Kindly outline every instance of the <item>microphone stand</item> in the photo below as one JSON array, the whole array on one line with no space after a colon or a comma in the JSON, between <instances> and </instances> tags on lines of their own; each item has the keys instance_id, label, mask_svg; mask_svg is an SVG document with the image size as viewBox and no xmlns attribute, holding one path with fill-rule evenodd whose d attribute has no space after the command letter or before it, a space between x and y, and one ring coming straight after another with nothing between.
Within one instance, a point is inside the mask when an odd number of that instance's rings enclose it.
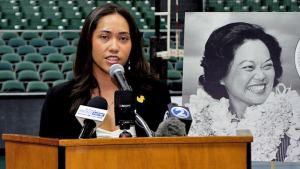
<instances>
[{"instance_id":1,"label":"microphone stand","mask_svg":"<svg viewBox=\"0 0 300 169\"><path fill-rule=\"evenodd\" d=\"M143 119L143 118L136 113L136 109L135 112L136 121L140 126L141 124L141 126L145 131L148 137L153 137L154 135L154 133L152 132L147 124Z\"/></svg>"}]
</instances>

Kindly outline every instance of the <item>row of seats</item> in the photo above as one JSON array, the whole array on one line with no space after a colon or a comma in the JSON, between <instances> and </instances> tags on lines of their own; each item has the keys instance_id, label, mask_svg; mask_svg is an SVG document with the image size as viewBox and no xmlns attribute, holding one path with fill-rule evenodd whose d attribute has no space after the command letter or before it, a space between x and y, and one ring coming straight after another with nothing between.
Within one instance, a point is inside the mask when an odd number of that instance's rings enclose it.
<instances>
[{"instance_id":1,"label":"row of seats","mask_svg":"<svg viewBox=\"0 0 300 169\"><path fill-rule=\"evenodd\" d=\"M300 12L300 5L297 0L228 0L224 1L220 0L207 0L206 2L205 11L218 12Z\"/></svg>"},{"instance_id":2,"label":"row of seats","mask_svg":"<svg viewBox=\"0 0 300 169\"><path fill-rule=\"evenodd\" d=\"M61 38L66 39L70 41L75 40L73 39L79 38L80 34L81 33L77 31L61 32L36 32L22 31L20 32L0 32L0 39L7 41L11 39L12 38L17 38L26 40L30 40L34 38L41 38L47 40L52 40L56 38Z\"/></svg>"},{"instance_id":3,"label":"row of seats","mask_svg":"<svg viewBox=\"0 0 300 169\"><path fill-rule=\"evenodd\" d=\"M45 46L38 48L35 47L31 45L23 45L16 48L16 51L13 47L5 45L1 45L3 46L0 46L0 55L8 54L12 54L25 55L29 53L39 53L43 55L47 55L53 53L59 53L65 55L70 55L76 53L77 48L75 47L77 46L70 45L61 47L60 49L56 47L52 46Z\"/></svg>"},{"instance_id":4,"label":"row of seats","mask_svg":"<svg viewBox=\"0 0 300 169\"><path fill-rule=\"evenodd\" d=\"M49 84L41 81L32 81L25 84L18 80L7 80L1 84L0 92L2 93L13 92L43 92L43 93L47 91L49 87ZM68 80L56 80L50 85L53 86L54 86L64 82Z\"/></svg>"},{"instance_id":5,"label":"row of seats","mask_svg":"<svg viewBox=\"0 0 300 169\"><path fill-rule=\"evenodd\" d=\"M84 20L92 10L98 6L108 3L115 3L120 4L124 6L130 11L137 23L140 29L155 29L155 8L151 6L150 1L147 0L143 1L79 1L81 0L73 1L46 1L49 3L45 3L42 1L34 1L32 0L27 3L23 3L23 1L8 1L2 0L0 4L0 21L0 28L5 29L73 29L81 29L83 24ZM161 28L166 30L166 21L164 17L161 17Z\"/></svg>"}]
</instances>

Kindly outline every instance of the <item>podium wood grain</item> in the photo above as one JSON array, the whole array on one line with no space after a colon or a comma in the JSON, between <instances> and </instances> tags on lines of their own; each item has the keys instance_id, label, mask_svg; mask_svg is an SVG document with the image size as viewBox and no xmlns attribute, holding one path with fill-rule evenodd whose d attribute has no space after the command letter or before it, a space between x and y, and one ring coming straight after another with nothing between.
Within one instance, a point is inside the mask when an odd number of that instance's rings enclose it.
<instances>
[{"instance_id":1,"label":"podium wood grain","mask_svg":"<svg viewBox=\"0 0 300 169\"><path fill-rule=\"evenodd\" d=\"M247 145L254 140L252 136L200 137L171 137L149 138L130 138L122 139L118 138L96 139L56 139L19 135L3 134L3 139L6 145L6 169L67 169L90 169L94 168L113 169L196 169L247 169Z\"/></svg>"}]
</instances>

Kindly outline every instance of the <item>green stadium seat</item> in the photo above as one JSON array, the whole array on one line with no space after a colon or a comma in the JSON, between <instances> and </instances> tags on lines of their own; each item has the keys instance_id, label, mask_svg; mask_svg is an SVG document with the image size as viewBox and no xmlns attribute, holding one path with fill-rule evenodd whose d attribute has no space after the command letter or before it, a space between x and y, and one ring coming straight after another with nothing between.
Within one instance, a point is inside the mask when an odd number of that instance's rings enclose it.
<instances>
[{"instance_id":1,"label":"green stadium seat","mask_svg":"<svg viewBox=\"0 0 300 169\"><path fill-rule=\"evenodd\" d=\"M48 0L44 1L42 0L38 0L37 2L39 6L44 7L52 7L56 6L56 4L54 0Z\"/></svg>"},{"instance_id":2,"label":"green stadium seat","mask_svg":"<svg viewBox=\"0 0 300 169\"><path fill-rule=\"evenodd\" d=\"M63 38L55 38L51 40L50 45L51 46L57 47L61 47L69 45L69 43L67 39Z\"/></svg>"},{"instance_id":3,"label":"green stadium seat","mask_svg":"<svg viewBox=\"0 0 300 169\"><path fill-rule=\"evenodd\" d=\"M34 46L30 45L22 45L24 46L19 46L17 49L17 53L20 55L25 55L29 53L36 53L36 48Z\"/></svg>"},{"instance_id":4,"label":"green stadium seat","mask_svg":"<svg viewBox=\"0 0 300 169\"><path fill-rule=\"evenodd\" d=\"M44 59L42 55L38 53L29 53L24 56L24 61L29 61L34 63L37 64L44 62Z\"/></svg>"},{"instance_id":5,"label":"green stadium seat","mask_svg":"<svg viewBox=\"0 0 300 169\"><path fill-rule=\"evenodd\" d=\"M32 70L23 70L19 72L18 75L18 80L22 82L38 81L40 81L40 78L37 72Z\"/></svg>"},{"instance_id":6,"label":"green stadium seat","mask_svg":"<svg viewBox=\"0 0 300 169\"><path fill-rule=\"evenodd\" d=\"M69 55L75 53L76 53L77 48L75 47L77 46L70 45L69 46L65 46L61 48L61 53L65 55Z\"/></svg>"},{"instance_id":7,"label":"green stadium seat","mask_svg":"<svg viewBox=\"0 0 300 169\"><path fill-rule=\"evenodd\" d=\"M0 46L6 45L4 40L0 38Z\"/></svg>"},{"instance_id":8,"label":"green stadium seat","mask_svg":"<svg viewBox=\"0 0 300 169\"><path fill-rule=\"evenodd\" d=\"M73 1L71 0L64 0L62 1L57 1L57 6L74 6L75 5Z\"/></svg>"},{"instance_id":9,"label":"green stadium seat","mask_svg":"<svg viewBox=\"0 0 300 169\"><path fill-rule=\"evenodd\" d=\"M47 40L51 40L55 38L59 38L59 33L57 32L43 32L41 37Z\"/></svg>"},{"instance_id":10,"label":"green stadium seat","mask_svg":"<svg viewBox=\"0 0 300 169\"><path fill-rule=\"evenodd\" d=\"M56 53L52 53L46 56L46 62L59 63L63 63L67 61L66 57L62 54Z\"/></svg>"},{"instance_id":11,"label":"green stadium seat","mask_svg":"<svg viewBox=\"0 0 300 169\"><path fill-rule=\"evenodd\" d=\"M6 61L0 61L0 70L6 70L13 71L13 68L11 63Z\"/></svg>"},{"instance_id":12,"label":"green stadium seat","mask_svg":"<svg viewBox=\"0 0 300 169\"><path fill-rule=\"evenodd\" d=\"M31 8L37 5L37 2L34 0L19 0L18 3L20 7L21 5L21 9L23 7L31 7Z\"/></svg>"},{"instance_id":13,"label":"green stadium seat","mask_svg":"<svg viewBox=\"0 0 300 169\"><path fill-rule=\"evenodd\" d=\"M67 61L62 64L61 72L64 73L68 72L69 71L73 70L73 61Z\"/></svg>"},{"instance_id":14,"label":"green stadium seat","mask_svg":"<svg viewBox=\"0 0 300 169\"><path fill-rule=\"evenodd\" d=\"M45 82L54 82L56 80L62 80L64 79L63 74L59 71L52 70L48 70L42 73L42 81Z\"/></svg>"},{"instance_id":15,"label":"green stadium seat","mask_svg":"<svg viewBox=\"0 0 300 169\"><path fill-rule=\"evenodd\" d=\"M29 25L28 20L26 19L12 19L14 20L10 20L10 25L16 27L18 26L23 29L23 27L25 27Z\"/></svg>"},{"instance_id":16,"label":"green stadium seat","mask_svg":"<svg viewBox=\"0 0 300 169\"><path fill-rule=\"evenodd\" d=\"M71 28L72 27L74 29L81 29L82 26L85 20L86 19L78 19L74 18L76 19L73 18L69 19L69 26L67 26Z\"/></svg>"},{"instance_id":17,"label":"green stadium seat","mask_svg":"<svg viewBox=\"0 0 300 169\"><path fill-rule=\"evenodd\" d=\"M23 17L23 13L21 12L16 12L10 11L8 12L2 12L3 18L5 18L11 20L18 19L22 19Z\"/></svg>"},{"instance_id":18,"label":"green stadium seat","mask_svg":"<svg viewBox=\"0 0 300 169\"><path fill-rule=\"evenodd\" d=\"M62 37L68 40L72 40L76 38L79 38L80 34L79 32L63 32L62 35Z\"/></svg>"},{"instance_id":19,"label":"green stadium seat","mask_svg":"<svg viewBox=\"0 0 300 169\"><path fill-rule=\"evenodd\" d=\"M55 70L59 71L59 68L57 64L48 62L44 62L40 64L38 70L38 71L40 74L48 70Z\"/></svg>"},{"instance_id":20,"label":"green stadium seat","mask_svg":"<svg viewBox=\"0 0 300 169\"><path fill-rule=\"evenodd\" d=\"M12 38L8 40L8 45L12 47L18 47L24 45L26 45L26 43L24 39L20 38Z\"/></svg>"},{"instance_id":21,"label":"green stadium seat","mask_svg":"<svg viewBox=\"0 0 300 169\"><path fill-rule=\"evenodd\" d=\"M25 92L25 88L23 83L19 81L15 80L9 80L4 82L3 83L1 88L1 92Z\"/></svg>"},{"instance_id":22,"label":"green stadium seat","mask_svg":"<svg viewBox=\"0 0 300 169\"><path fill-rule=\"evenodd\" d=\"M100 6L108 3L113 3L110 1L103 1L99 0L95 2L96 6Z\"/></svg>"},{"instance_id":23,"label":"green stadium seat","mask_svg":"<svg viewBox=\"0 0 300 169\"><path fill-rule=\"evenodd\" d=\"M18 38L19 36L17 32L3 32L1 38L4 40L8 40L12 38Z\"/></svg>"},{"instance_id":24,"label":"green stadium seat","mask_svg":"<svg viewBox=\"0 0 300 169\"><path fill-rule=\"evenodd\" d=\"M82 15L83 16L81 12L77 11L71 11L67 12L64 12L63 14L63 18L70 19L82 19Z\"/></svg>"},{"instance_id":25,"label":"green stadium seat","mask_svg":"<svg viewBox=\"0 0 300 169\"><path fill-rule=\"evenodd\" d=\"M5 61L12 63L12 64L17 63L21 61L21 58L19 54L13 53L7 53L3 55L2 54L2 59L0 60ZM1 48L0 50L1 52Z\"/></svg>"},{"instance_id":26,"label":"green stadium seat","mask_svg":"<svg viewBox=\"0 0 300 169\"><path fill-rule=\"evenodd\" d=\"M182 76L180 71L176 70L168 70L167 73L167 79L171 81L172 82L171 89L172 90L177 91L181 91L182 89Z\"/></svg>"},{"instance_id":27,"label":"green stadium seat","mask_svg":"<svg viewBox=\"0 0 300 169\"><path fill-rule=\"evenodd\" d=\"M40 25L30 25L28 26L24 26L24 29L27 30L44 30L44 26Z\"/></svg>"},{"instance_id":28,"label":"green stadium seat","mask_svg":"<svg viewBox=\"0 0 300 169\"><path fill-rule=\"evenodd\" d=\"M176 70L172 69L174 70L168 70L167 73L167 79L173 80L177 80L182 79L182 75L181 75L180 71Z\"/></svg>"},{"instance_id":29,"label":"green stadium seat","mask_svg":"<svg viewBox=\"0 0 300 169\"><path fill-rule=\"evenodd\" d=\"M62 79L64 80L55 80L52 84L52 86L54 86L58 85L67 81L68 80Z\"/></svg>"},{"instance_id":30,"label":"green stadium seat","mask_svg":"<svg viewBox=\"0 0 300 169\"><path fill-rule=\"evenodd\" d=\"M69 55L69 59L67 60L71 61L75 61L74 60L76 53L72 53L74 54Z\"/></svg>"},{"instance_id":31,"label":"green stadium seat","mask_svg":"<svg viewBox=\"0 0 300 169\"><path fill-rule=\"evenodd\" d=\"M127 0L125 1L118 0L116 1L115 2L115 3L121 5L129 10L132 8L132 1Z\"/></svg>"},{"instance_id":32,"label":"green stadium seat","mask_svg":"<svg viewBox=\"0 0 300 169\"><path fill-rule=\"evenodd\" d=\"M43 46L45 47L41 47L39 50L39 53L43 55L47 55L51 53L58 53L58 49L56 47L50 46Z\"/></svg>"},{"instance_id":33,"label":"green stadium seat","mask_svg":"<svg viewBox=\"0 0 300 169\"><path fill-rule=\"evenodd\" d=\"M151 36L155 36L155 32L145 32L144 31L143 36L145 42L144 46L148 47L149 45L150 47L150 40Z\"/></svg>"},{"instance_id":34,"label":"green stadium seat","mask_svg":"<svg viewBox=\"0 0 300 169\"><path fill-rule=\"evenodd\" d=\"M14 53L14 49L10 46L9 46L4 45L0 46L0 55L1 55L9 53Z\"/></svg>"},{"instance_id":35,"label":"green stadium seat","mask_svg":"<svg viewBox=\"0 0 300 169\"><path fill-rule=\"evenodd\" d=\"M19 62L16 64L15 71L17 73L21 72L19 71L27 70L31 70L36 72L37 70L37 69L34 63L29 61L21 61L23 62Z\"/></svg>"},{"instance_id":36,"label":"green stadium seat","mask_svg":"<svg viewBox=\"0 0 300 169\"><path fill-rule=\"evenodd\" d=\"M23 38L25 40L30 40L34 38L39 38L39 34L36 32L22 32L21 34L21 38Z\"/></svg>"},{"instance_id":37,"label":"green stadium seat","mask_svg":"<svg viewBox=\"0 0 300 169\"><path fill-rule=\"evenodd\" d=\"M180 61L176 62L175 66L175 70L177 70L181 72L183 71L183 61Z\"/></svg>"},{"instance_id":38,"label":"green stadium seat","mask_svg":"<svg viewBox=\"0 0 300 169\"><path fill-rule=\"evenodd\" d=\"M80 0L76 0L75 3L76 1L76 6L81 7L94 7L95 5L95 1L87 0L84 1Z\"/></svg>"},{"instance_id":39,"label":"green stadium seat","mask_svg":"<svg viewBox=\"0 0 300 169\"><path fill-rule=\"evenodd\" d=\"M1 29L5 29L9 26L8 21L7 19L1 19L0 22L0 27Z\"/></svg>"},{"instance_id":40,"label":"green stadium seat","mask_svg":"<svg viewBox=\"0 0 300 169\"><path fill-rule=\"evenodd\" d=\"M29 41L29 45L31 45L35 47L39 47L48 46L48 44L46 40L42 38L34 38Z\"/></svg>"},{"instance_id":41,"label":"green stadium seat","mask_svg":"<svg viewBox=\"0 0 300 169\"><path fill-rule=\"evenodd\" d=\"M49 88L48 84L38 81L33 81L28 83L26 88L26 92L47 92L47 91Z\"/></svg>"},{"instance_id":42,"label":"green stadium seat","mask_svg":"<svg viewBox=\"0 0 300 169\"><path fill-rule=\"evenodd\" d=\"M45 12L47 13L43 13L43 18L50 19L63 19L63 17L61 12L56 12L50 13L52 12Z\"/></svg>"},{"instance_id":43,"label":"green stadium seat","mask_svg":"<svg viewBox=\"0 0 300 169\"><path fill-rule=\"evenodd\" d=\"M78 45L79 38L76 38L71 41L71 45L76 46Z\"/></svg>"},{"instance_id":44,"label":"green stadium seat","mask_svg":"<svg viewBox=\"0 0 300 169\"><path fill-rule=\"evenodd\" d=\"M31 26L45 26L49 25L49 20L44 18L40 19L42 18L31 18L29 19L30 25Z\"/></svg>"},{"instance_id":45,"label":"green stadium seat","mask_svg":"<svg viewBox=\"0 0 300 169\"><path fill-rule=\"evenodd\" d=\"M69 80L70 80L74 78L74 74L72 70L67 72L66 73L66 78L64 79Z\"/></svg>"},{"instance_id":46,"label":"green stadium seat","mask_svg":"<svg viewBox=\"0 0 300 169\"><path fill-rule=\"evenodd\" d=\"M54 18L50 19L49 18L50 25L48 26L57 26L55 27L60 26L68 26L69 24L69 23L68 19Z\"/></svg>"},{"instance_id":47,"label":"green stadium seat","mask_svg":"<svg viewBox=\"0 0 300 169\"><path fill-rule=\"evenodd\" d=\"M168 66L168 70L174 70L173 64L169 61L167 61Z\"/></svg>"},{"instance_id":48,"label":"green stadium seat","mask_svg":"<svg viewBox=\"0 0 300 169\"><path fill-rule=\"evenodd\" d=\"M175 63L179 60L176 59L178 58L174 56L169 56L171 57L167 60L170 61L171 63Z\"/></svg>"},{"instance_id":49,"label":"green stadium seat","mask_svg":"<svg viewBox=\"0 0 300 169\"><path fill-rule=\"evenodd\" d=\"M16 79L14 73L12 71L8 70L0 70L0 82L3 82L9 80L15 80Z\"/></svg>"},{"instance_id":50,"label":"green stadium seat","mask_svg":"<svg viewBox=\"0 0 300 169\"><path fill-rule=\"evenodd\" d=\"M150 60L150 53L144 53L145 56L147 61L149 62Z\"/></svg>"}]
</instances>

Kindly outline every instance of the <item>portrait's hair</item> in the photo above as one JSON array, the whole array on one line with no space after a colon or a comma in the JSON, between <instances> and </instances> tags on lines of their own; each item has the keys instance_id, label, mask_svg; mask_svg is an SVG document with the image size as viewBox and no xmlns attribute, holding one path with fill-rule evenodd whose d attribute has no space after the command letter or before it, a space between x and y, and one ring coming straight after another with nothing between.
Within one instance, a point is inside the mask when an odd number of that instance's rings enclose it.
<instances>
[{"instance_id":1,"label":"portrait's hair","mask_svg":"<svg viewBox=\"0 0 300 169\"><path fill-rule=\"evenodd\" d=\"M77 51L75 57L73 68L75 83L75 85L72 91L71 96L73 102L70 112L71 113L75 114L75 112L81 104L85 103L90 96L88 95L91 88L99 87L95 78L93 74L93 70L92 43L92 39L93 33L102 17L113 14L119 14L124 17L127 22L128 22L132 46L130 54L127 62L124 66L125 72L125 77L127 78L129 84L132 80L133 82L132 77L149 77L153 75L149 71L149 66L145 56L144 57L143 48L144 41L136 23L134 19L130 13L127 9L117 4L110 4L110 3L98 7L91 11L87 17L83 25L77 47ZM127 69L130 65L130 70Z\"/></svg>"},{"instance_id":2,"label":"portrait's hair","mask_svg":"<svg viewBox=\"0 0 300 169\"><path fill-rule=\"evenodd\" d=\"M233 61L236 50L248 40L259 40L263 42L268 48L275 72L275 76L274 80L273 87L277 85L282 74L281 59L281 48L276 38L266 33L263 28L257 25L241 22L234 23L228 24L213 31L206 43L205 47L204 56L201 65L204 70L204 75L199 76L199 84L203 85L205 91L210 94L213 98L218 99L223 97L228 98L228 94L226 90L225 86L220 84L220 80L227 76L229 72L232 60Z\"/></svg>"}]
</instances>

